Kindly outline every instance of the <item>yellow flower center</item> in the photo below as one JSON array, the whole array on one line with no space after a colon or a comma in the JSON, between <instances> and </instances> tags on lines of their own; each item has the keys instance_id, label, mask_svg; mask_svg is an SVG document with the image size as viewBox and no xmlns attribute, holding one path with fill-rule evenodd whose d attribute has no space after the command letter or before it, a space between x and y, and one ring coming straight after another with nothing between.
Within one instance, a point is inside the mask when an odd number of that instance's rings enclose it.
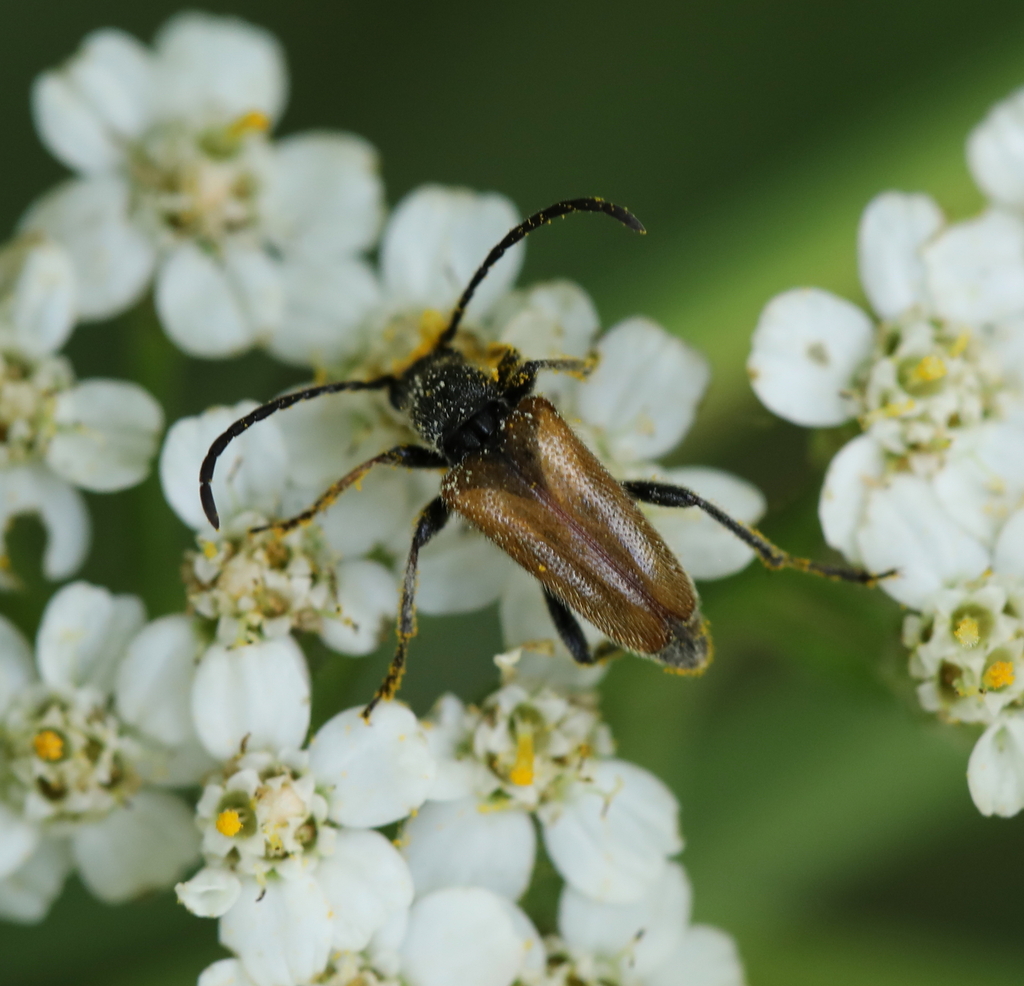
<instances>
[{"instance_id":1,"label":"yellow flower center","mask_svg":"<svg viewBox=\"0 0 1024 986\"><path fill-rule=\"evenodd\" d=\"M956 358L964 353L970 341L971 335L969 331L963 330L949 348L949 354L951 358Z\"/></svg>"},{"instance_id":2,"label":"yellow flower center","mask_svg":"<svg viewBox=\"0 0 1024 986\"><path fill-rule=\"evenodd\" d=\"M243 826L239 811L235 809L225 809L218 814L215 825L219 833L227 837L233 837L239 833Z\"/></svg>"},{"instance_id":3,"label":"yellow flower center","mask_svg":"<svg viewBox=\"0 0 1024 986\"><path fill-rule=\"evenodd\" d=\"M515 761L509 775L510 782L518 786L527 786L533 783L534 777L534 748L532 732L523 732L518 735Z\"/></svg>"},{"instance_id":4,"label":"yellow flower center","mask_svg":"<svg viewBox=\"0 0 1024 986\"><path fill-rule=\"evenodd\" d=\"M968 648L976 647L980 640L980 627L978 621L974 618L970 616L964 616L958 621L954 630L954 635L961 646Z\"/></svg>"},{"instance_id":5,"label":"yellow flower center","mask_svg":"<svg viewBox=\"0 0 1024 986\"><path fill-rule=\"evenodd\" d=\"M232 137L240 137L247 133L254 132L265 132L269 131L271 124L269 117L262 112L253 110L246 113L239 117L230 125L229 132Z\"/></svg>"},{"instance_id":6,"label":"yellow flower center","mask_svg":"<svg viewBox=\"0 0 1024 986\"><path fill-rule=\"evenodd\" d=\"M1008 661L995 661L983 674L982 681L986 688L992 690L1000 689L1013 683L1015 679L1015 674L1012 663Z\"/></svg>"},{"instance_id":7,"label":"yellow flower center","mask_svg":"<svg viewBox=\"0 0 1024 986\"><path fill-rule=\"evenodd\" d=\"M65 744L63 739L55 730L45 729L37 733L33 740L33 747L37 756L44 761L55 762L63 759Z\"/></svg>"},{"instance_id":8,"label":"yellow flower center","mask_svg":"<svg viewBox=\"0 0 1024 986\"><path fill-rule=\"evenodd\" d=\"M913 381L920 383L930 383L940 379L946 375L947 369L943 360L937 355L931 354L922 358L910 374Z\"/></svg>"}]
</instances>

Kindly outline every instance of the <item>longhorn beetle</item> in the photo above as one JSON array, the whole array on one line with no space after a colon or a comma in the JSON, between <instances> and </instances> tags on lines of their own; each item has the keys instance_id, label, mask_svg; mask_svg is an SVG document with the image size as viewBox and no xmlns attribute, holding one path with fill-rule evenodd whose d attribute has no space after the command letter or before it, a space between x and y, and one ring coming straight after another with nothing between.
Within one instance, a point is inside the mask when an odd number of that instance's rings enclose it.
<instances>
[{"instance_id":1,"label":"longhorn beetle","mask_svg":"<svg viewBox=\"0 0 1024 986\"><path fill-rule=\"evenodd\" d=\"M867 572L794 557L687 488L656 482L615 480L545 398L532 394L538 371L549 370L586 375L592 362L576 359L529 360L506 346L494 366L476 362L452 345L470 299L492 266L515 244L542 225L574 212L602 212L641 234L645 227L626 209L595 197L558 202L518 224L493 248L469 282L433 347L401 372L365 380L347 380L306 388L274 399L236 421L213 442L200 468L200 497L205 514L216 529L219 519L210 485L218 458L232 440L269 415L305 400L340 391L383 390L397 410L404 413L424 444L402 444L371 458L334 483L313 505L293 518L253 529L286 532L308 521L377 464L445 471L439 494L419 514L405 568L397 626L398 645L385 679L362 715L367 718L379 700L392 698L399 686L415 624L414 594L420 549L442 529L455 511L540 581L553 624L572 657L582 665L595 662L574 612L583 615L616 644L682 673L700 673L710 660L710 637L693 582L636 503L699 508L751 547L769 569L791 568L870 585L880 578Z\"/></svg>"}]
</instances>

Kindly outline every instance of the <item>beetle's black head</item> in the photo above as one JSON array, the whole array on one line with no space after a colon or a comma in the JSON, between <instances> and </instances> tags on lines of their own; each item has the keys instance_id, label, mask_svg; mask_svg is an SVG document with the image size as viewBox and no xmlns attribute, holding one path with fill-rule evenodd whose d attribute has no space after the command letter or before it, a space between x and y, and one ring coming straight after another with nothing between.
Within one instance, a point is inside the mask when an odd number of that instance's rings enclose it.
<instances>
[{"instance_id":1,"label":"beetle's black head","mask_svg":"<svg viewBox=\"0 0 1024 986\"><path fill-rule=\"evenodd\" d=\"M474 365L455 349L442 348L424 357L412 365L390 388L391 404L407 415L418 434L452 463L456 463L487 444L511 406L494 374Z\"/></svg>"}]
</instances>

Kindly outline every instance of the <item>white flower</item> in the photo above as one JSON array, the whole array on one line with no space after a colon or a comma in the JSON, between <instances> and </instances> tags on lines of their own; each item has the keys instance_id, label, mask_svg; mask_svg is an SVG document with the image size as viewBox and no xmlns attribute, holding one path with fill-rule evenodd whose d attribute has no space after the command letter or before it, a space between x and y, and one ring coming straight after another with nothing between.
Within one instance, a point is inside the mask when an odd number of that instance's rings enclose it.
<instances>
[{"instance_id":1,"label":"white flower","mask_svg":"<svg viewBox=\"0 0 1024 986\"><path fill-rule=\"evenodd\" d=\"M1010 705L1019 707L1024 689L1024 625L1019 614L1024 613L1024 581L1017 577L989 573L976 581L937 591L921 608L921 612L908 615L904 622L904 644L911 649L910 672L921 683L917 694L924 708L939 713L953 721L991 723Z\"/></svg>"},{"instance_id":2,"label":"white flower","mask_svg":"<svg viewBox=\"0 0 1024 986\"><path fill-rule=\"evenodd\" d=\"M38 513L48 532L48 543L43 562L44 574L54 580L70 576L83 562L90 540L89 517L79 488L95 492L110 492L133 487L146 477L164 419L158 403L142 388L130 382L96 379L76 383L71 363L57 353L74 327L76 284L71 262L64 250L41 237L25 235L0 249L0 518L0 525L5 531L11 518L22 513ZM0 570L0 586L9 587L16 582L11 573Z\"/></svg>"},{"instance_id":3,"label":"white flower","mask_svg":"<svg viewBox=\"0 0 1024 986\"><path fill-rule=\"evenodd\" d=\"M442 889L418 901L409 912L397 912L361 951L333 951L325 970L312 978L301 979L291 974L296 962L278 964L278 975L253 974L237 959L223 959L209 966L199 977L199 986L275 986L286 983L291 986L388 986L511 986L515 982L533 983L543 968L543 944L526 915L508 901L478 886Z\"/></svg>"},{"instance_id":4,"label":"white flower","mask_svg":"<svg viewBox=\"0 0 1024 986\"><path fill-rule=\"evenodd\" d=\"M525 980L531 986L566 986L570 983L586 986L741 986L746 981L734 941L723 932L710 926L690 925L691 889L683 869L672 863L644 897L631 905L599 903L566 886L559 902L559 936L546 940L547 960L544 976Z\"/></svg>"},{"instance_id":5,"label":"white flower","mask_svg":"<svg viewBox=\"0 0 1024 986\"><path fill-rule=\"evenodd\" d=\"M788 292L768 303L755 332L748 366L757 396L776 413L807 426L834 426L856 416L864 433L849 442L830 463L818 509L826 541L855 563L874 571L897 571L881 587L906 605L918 606L939 588L977 577L987 567L1000 524L1024 494L1024 476L1018 466L1024 446L1024 433L1016 419L1021 398L1004 354L1016 347L1024 308L1024 223L1005 213L989 212L975 220L945 228L941 211L928 197L890 192L879 196L866 207L860 226L860 268L865 290L881 320L877 324L852 304L815 288Z\"/></svg>"},{"instance_id":6,"label":"white flower","mask_svg":"<svg viewBox=\"0 0 1024 986\"><path fill-rule=\"evenodd\" d=\"M979 187L995 202L1005 207L1019 209L1024 208L1024 90L1018 90L993 106L984 120L974 128L968 138L967 157L971 172Z\"/></svg>"},{"instance_id":7,"label":"white flower","mask_svg":"<svg viewBox=\"0 0 1024 986\"><path fill-rule=\"evenodd\" d=\"M197 915L221 918L221 941L237 953L248 976L259 986L296 986L322 974L335 951L361 951L389 920L405 911L413 899L413 884L407 866L393 845L373 828L405 817L422 803L434 778L435 764L422 730L410 710L392 703L377 709L369 725L360 716L360 708L340 713L322 727L306 750L299 750L306 728L279 737L278 754L266 739L250 738L207 784L197 807L196 822L202 834L205 868L177 888L180 901ZM274 709L263 710L263 721L273 717ZM255 732L269 733L254 721Z\"/></svg>"},{"instance_id":8,"label":"white flower","mask_svg":"<svg viewBox=\"0 0 1024 986\"><path fill-rule=\"evenodd\" d=\"M29 646L10 623L0 622L0 740L6 752L0 801L0 912L19 920L40 920L59 891L69 869L76 868L90 891L107 902L124 901L146 890L170 885L197 855L198 843L184 802L150 785L194 783L205 765L197 744L181 682L188 679L195 654L194 641L171 651L151 647L162 621L143 627L144 610L137 597L115 595L80 581L61 589L49 602L39 628L34 663Z\"/></svg>"},{"instance_id":9,"label":"white flower","mask_svg":"<svg viewBox=\"0 0 1024 986\"><path fill-rule=\"evenodd\" d=\"M970 793L980 812L985 815L1014 816L1024 808L1024 711L1017 709L999 716L977 741L969 761L967 774Z\"/></svg>"},{"instance_id":10,"label":"white flower","mask_svg":"<svg viewBox=\"0 0 1024 986\"><path fill-rule=\"evenodd\" d=\"M570 884L597 899L624 903L638 898L663 871L667 858L681 850L676 799L657 778L640 768L614 758L610 733L597 715L593 694L564 696L546 687L531 691L513 681L488 697L479 708L466 708L455 696L444 696L436 708L427 734L438 761L438 774L428 802L405 826L403 845L419 894L450 885L481 885L516 900L525 890L533 865L536 842L530 814L540 822L546 849L559 872Z\"/></svg>"},{"instance_id":11,"label":"white flower","mask_svg":"<svg viewBox=\"0 0 1024 986\"><path fill-rule=\"evenodd\" d=\"M998 324L1024 313L1024 292L1013 287L1018 281L1024 287L1024 224L1006 214L993 214L946 228L939 206L925 196L888 192L877 197L866 207L860 226L859 254L862 283L881 321L877 323L853 304L819 289L799 289L779 295L766 306L754 334L748 368L754 389L763 403L780 416L806 426L835 426L855 417L893 457L892 468L907 468L898 458L939 459L959 429L968 428L1001 413L998 392L1003 383L1000 362L985 340Z\"/></svg>"},{"instance_id":12,"label":"white flower","mask_svg":"<svg viewBox=\"0 0 1024 986\"><path fill-rule=\"evenodd\" d=\"M63 67L45 72L35 81L32 103L37 128L48 149L78 174L36 203L25 217L24 228L45 230L69 249L79 275L81 315L92 320L111 316L138 300L155 273L156 306L167 333L186 353L207 358L235 355L259 343L284 360L305 365L334 363L353 349L352 331L378 298L377 280L359 254L373 245L382 217L382 189L374 150L358 136L312 131L273 143L267 135L286 106L287 76L283 52L271 34L239 19L191 12L179 14L162 27L151 50L124 32L109 29L92 32Z\"/></svg>"},{"instance_id":13,"label":"white flower","mask_svg":"<svg viewBox=\"0 0 1024 986\"><path fill-rule=\"evenodd\" d=\"M343 553L319 524L306 525L282 537L272 530L251 536L247 529L280 516L290 493L288 485L297 456L282 437L274 419L263 423L234 442L219 462L213 488L222 518L221 531L214 532L203 514L198 495L198 468L212 440L234 420L255 405L245 402L233 408L219 408L176 422L169 431L160 458L160 473L165 496L179 517L197 532L198 551L187 553L185 571L187 597L195 613L215 624L215 640L224 647L283 640L293 631L316 631L329 647L350 654L367 654L376 648L382 629L394 618L398 599L394 575L379 562ZM363 540L358 554L371 551L376 542Z\"/></svg>"},{"instance_id":14,"label":"white flower","mask_svg":"<svg viewBox=\"0 0 1024 986\"><path fill-rule=\"evenodd\" d=\"M401 945L401 973L410 986L447 986L456 982L463 986L510 986L524 974L537 969L542 961L543 946L529 919L515 906L497 894L479 887L447 887L420 898L410 910L408 927Z\"/></svg>"}]
</instances>

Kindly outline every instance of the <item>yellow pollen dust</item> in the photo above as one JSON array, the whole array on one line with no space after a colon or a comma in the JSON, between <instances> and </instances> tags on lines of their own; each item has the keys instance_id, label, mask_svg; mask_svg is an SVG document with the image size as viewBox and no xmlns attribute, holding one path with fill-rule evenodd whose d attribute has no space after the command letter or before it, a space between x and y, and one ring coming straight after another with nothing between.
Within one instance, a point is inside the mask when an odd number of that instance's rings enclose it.
<instances>
[{"instance_id":1,"label":"yellow pollen dust","mask_svg":"<svg viewBox=\"0 0 1024 986\"><path fill-rule=\"evenodd\" d=\"M216 545L212 542L204 539L201 543L201 548L204 555L207 559L212 560L217 554L218 550Z\"/></svg>"},{"instance_id":2,"label":"yellow pollen dust","mask_svg":"<svg viewBox=\"0 0 1024 986\"><path fill-rule=\"evenodd\" d=\"M218 814L215 825L218 832L227 837L233 837L239 833L243 827L239 811L235 809L225 809Z\"/></svg>"},{"instance_id":3,"label":"yellow pollen dust","mask_svg":"<svg viewBox=\"0 0 1024 986\"><path fill-rule=\"evenodd\" d=\"M994 690L1002 688L1013 683L1015 679L1015 672L1010 661L995 661L983 674L982 681L986 688Z\"/></svg>"},{"instance_id":4,"label":"yellow pollen dust","mask_svg":"<svg viewBox=\"0 0 1024 986\"><path fill-rule=\"evenodd\" d=\"M527 786L533 783L534 777L534 748L532 732L523 732L518 735L515 761L509 775L510 782L518 786Z\"/></svg>"},{"instance_id":5,"label":"yellow pollen dust","mask_svg":"<svg viewBox=\"0 0 1024 986\"><path fill-rule=\"evenodd\" d=\"M974 648L980 641L980 628L977 620L969 616L964 616L958 622L954 630L954 635L961 646L968 648Z\"/></svg>"},{"instance_id":6,"label":"yellow pollen dust","mask_svg":"<svg viewBox=\"0 0 1024 986\"><path fill-rule=\"evenodd\" d=\"M937 355L931 354L922 358L911 373L911 377L917 382L924 383L929 383L940 379L946 375L947 369L944 361Z\"/></svg>"},{"instance_id":7,"label":"yellow pollen dust","mask_svg":"<svg viewBox=\"0 0 1024 986\"><path fill-rule=\"evenodd\" d=\"M44 761L53 762L60 760L64 755L64 748L65 744L63 739L55 730L45 729L36 734L33 740L33 747L37 756Z\"/></svg>"},{"instance_id":8,"label":"yellow pollen dust","mask_svg":"<svg viewBox=\"0 0 1024 986\"><path fill-rule=\"evenodd\" d=\"M264 112L254 110L246 113L237 118L230 126L229 131L232 136L238 137L251 132L268 132L272 123L269 118Z\"/></svg>"}]
</instances>

